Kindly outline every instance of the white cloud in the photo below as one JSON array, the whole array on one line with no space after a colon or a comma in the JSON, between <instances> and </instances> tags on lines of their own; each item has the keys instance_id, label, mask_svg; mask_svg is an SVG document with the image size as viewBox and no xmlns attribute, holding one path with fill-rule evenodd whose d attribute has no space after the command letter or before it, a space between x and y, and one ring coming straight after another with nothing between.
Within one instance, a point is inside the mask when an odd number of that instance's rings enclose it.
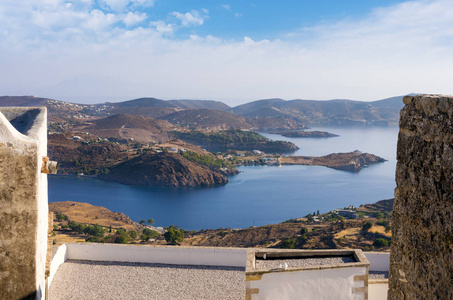
<instances>
[{"instance_id":1,"label":"white cloud","mask_svg":"<svg viewBox=\"0 0 453 300\"><path fill-rule=\"evenodd\" d=\"M132 12L128 12L123 19L123 21L127 27L132 26L140 23L144 21L147 17L146 13Z\"/></svg>"},{"instance_id":2,"label":"white cloud","mask_svg":"<svg viewBox=\"0 0 453 300\"><path fill-rule=\"evenodd\" d=\"M175 29L174 25L165 23L164 21L160 20L158 21L156 21L150 22L150 26L154 26L158 33L166 35L171 35L174 33Z\"/></svg>"},{"instance_id":3,"label":"white cloud","mask_svg":"<svg viewBox=\"0 0 453 300\"><path fill-rule=\"evenodd\" d=\"M115 89L87 87L86 91L99 93L93 96L119 97L151 96L163 98L197 98L251 100L268 97L326 99L331 98L376 99L413 92L452 93L453 69L453 2L444 0L429 0L412 1L376 10L359 20L349 20L294 30L279 40L259 40L250 35L238 41L212 36L202 36L193 32L185 41L176 35L180 23L186 27L202 25L206 17L203 12L171 15L176 19L142 21L148 16L134 10L118 13L94 9L93 3L73 1L71 6L67 6L65 1L23 0L3 0L0 6L0 57L0 94L34 94L57 97L82 95L84 89L71 80L77 76L109 74L114 80ZM68 83L57 95L52 87L58 86L61 81ZM121 88L119 82L134 82L133 88ZM130 1L126 9L133 7Z\"/></svg>"},{"instance_id":4,"label":"white cloud","mask_svg":"<svg viewBox=\"0 0 453 300\"><path fill-rule=\"evenodd\" d=\"M103 29L108 27L117 22L118 20L117 16L109 13L107 14L99 10L95 9L90 12L90 15L84 23L83 25L87 28L95 31Z\"/></svg>"},{"instance_id":5,"label":"white cloud","mask_svg":"<svg viewBox=\"0 0 453 300\"><path fill-rule=\"evenodd\" d=\"M199 26L203 25L205 17L207 16L203 16L197 11L193 10L190 12L188 12L184 14L178 12L174 12L170 14L176 18L181 21L182 26L186 27L195 26Z\"/></svg>"},{"instance_id":6,"label":"white cloud","mask_svg":"<svg viewBox=\"0 0 453 300\"><path fill-rule=\"evenodd\" d=\"M231 9L230 5L228 4L222 4L221 7L226 10L230 11Z\"/></svg>"}]
</instances>

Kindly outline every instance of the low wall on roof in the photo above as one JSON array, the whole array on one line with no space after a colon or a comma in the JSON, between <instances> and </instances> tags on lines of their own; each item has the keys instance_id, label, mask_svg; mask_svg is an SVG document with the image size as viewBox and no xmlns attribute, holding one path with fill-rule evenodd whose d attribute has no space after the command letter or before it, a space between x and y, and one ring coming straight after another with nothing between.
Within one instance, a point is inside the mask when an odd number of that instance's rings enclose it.
<instances>
[{"instance_id":1,"label":"low wall on roof","mask_svg":"<svg viewBox=\"0 0 453 300\"><path fill-rule=\"evenodd\" d=\"M426 95L404 97L405 107L401 110L399 139L398 137L395 199L393 209L392 238L389 281L389 299L453 299L453 151L453 96Z\"/></svg>"},{"instance_id":2,"label":"low wall on roof","mask_svg":"<svg viewBox=\"0 0 453 300\"><path fill-rule=\"evenodd\" d=\"M195 247L168 246L129 245L109 244L81 243L74 243L72 244L67 244L67 259L80 260L125 262L148 263L191 265L221 266L234 267L246 267L247 248Z\"/></svg>"}]
</instances>

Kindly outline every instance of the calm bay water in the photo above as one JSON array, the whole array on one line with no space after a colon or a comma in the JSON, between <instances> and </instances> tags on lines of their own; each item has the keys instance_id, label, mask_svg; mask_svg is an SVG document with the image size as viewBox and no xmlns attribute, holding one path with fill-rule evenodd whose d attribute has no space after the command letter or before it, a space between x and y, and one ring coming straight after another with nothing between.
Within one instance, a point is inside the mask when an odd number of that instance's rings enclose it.
<instances>
[{"instance_id":1,"label":"calm bay water","mask_svg":"<svg viewBox=\"0 0 453 300\"><path fill-rule=\"evenodd\" d=\"M360 204L371 203L384 199L392 198L395 185L394 177L396 162L396 145L398 128L351 129L325 128L323 129L337 134L341 137L322 139L306 139L286 138L279 135L264 134L272 139L289 140L295 143L301 148L293 155L323 155L335 152L349 152L357 149L361 151L375 154L388 160L387 162L369 167L356 174L330 169L325 167L305 166L278 166L240 167L241 174L230 177L230 183L223 186L204 188L164 188L129 186L89 178L56 176L49 176L49 202L68 201L86 202L94 205L103 206L111 210L124 213L136 221L144 219L154 218L157 226L167 226L174 224L182 228L193 230L220 227L242 228L277 223L291 218L300 217L318 210L322 213L350 205L359 206Z\"/></svg>"}]
</instances>

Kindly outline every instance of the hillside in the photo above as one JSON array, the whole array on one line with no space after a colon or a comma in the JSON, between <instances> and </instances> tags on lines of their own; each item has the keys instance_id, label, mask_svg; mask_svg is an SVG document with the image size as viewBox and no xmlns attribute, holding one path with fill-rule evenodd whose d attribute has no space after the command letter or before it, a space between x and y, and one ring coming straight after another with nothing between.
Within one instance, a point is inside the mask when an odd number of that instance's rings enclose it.
<instances>
[{"instance_id":1,"label":"hillside","mask_svg":"<svg viewBox=\"0 0 453 300\"><path fill-rule=\"evenodd\" d=\"M296 151L298 148L295 144L285 141L275 141L268 139L257 133L249 131L239 130L224 130L226 131L221 131L206 133L198 131L184 132L173 132L172 135L177 138L204 148L211 152L225 152L229 150L248 151L259 150L268 153L288 153Z\"/></svg>"},{"instance_id":2,"label":"hillside","mask_svg":"<svg viewBox=\"0 0 453 300\"><path fill-rule=\"evenodd\" d=\"M381 101L369 102L365 102L346 100L333 100L325 101L303 100L293 100L287 101L280 99L276 99L260 100L237 106L231 109L231 112L241 116L258 119L279 117L293 119L305 124L312 125L351 126L396 125L399 119L399 112L402 101L402 97L395 97Z\"/></svg>"},{"instance_id":3,"label":"hillside","mask_svg":"<svg viewBox=\"0 0 453 300\"><path fill-rule=\"evenodd\" d=\"M128 230L137 230L137 224L134 222L127 216L121 213L113 212L103 207L80 202L65 201L63 202L57 202L49 203L49 211L56 213L66 214L70 220L81 223L93 225L97 224L106 227L111 226L115 228L124 228Z\"/></svg>"},{"instance_id":4,"label":"hillside","mask_svg":"<svg viewBox=\"0 0 453 300\"><path fill-rule=\"evenodd\" d=\"M119 182L125 184L152 186L175 187L185 187L206 186L218 184L226 184L228 181L225 176L204 166L190 161L178 154L165 152L154 154L146 153L114 166L110 170L109 174L102 174L98 177L105 180Z\"/></svg>"},{"instance_id":5,"label":"hillside","mask_svg":"<svg viewBox=\"0 0 453 300\"><path fill-rule=\"evenodd\" d=\"M126 150L126 146L122 146L108 141L99 140L95 137L90 135L81 135L82 140L73 140L71 134L53 134L48 136L48 156L58 162L58 174L74 175L79 173L83 173L89 175L96 175L100 173L108 172L109 168L118 163L128 159L129 154Z\"/></svg>"},{"instance_id":6,"label":"hillside","mask_svg":"<svg viewBox=\"0 0 453 300\"><path fill-rule=\"evenodd\" d=\"M107 140L101 139L89 134L81 134L75 138L69 133L64 134L51 134L48 138L48 155L58 162L58 174L69 175L82 174L86 176L94 176L101 179L115 181L130 185L171 186L191 186L223 184L227 183L225 175L237 174L237 170L225 160L216 157L210 153L198 147L179 140L171 140L166 143L152 146L135 142L121 144ZM172 148L180 149L179 154L177 150L172 150Z\"/></svg>"},{"instance_id":7,"label":"hillside","mask_svg":"<svg viewBox=\"0 0 453 300\"><path fill-rule=\"evenodd\" d=\"M76 126L72 130L79 131L89 132L100 137L107 138L113 138L116 140L127 140L131 139L136 141L145 142L150 142L154 141L159 142L167 141L169 138L167 132L178 129L176 126L164 120L160 120L141 116L135 116L124 114L120 114L92 121L86 122L82 125Z\"/></svg>"},{"instance_id":8,"label":"hillside","mask_svg":"<svg viewBox=\"0 0 453 300\"><path fill-rule=\"evenodd\" d=\"M230 107L224 103L219 101L209 100L187 100L183 99L185 100L168 100L168 102L173 104L183 109L206 109L224 111L225 111L231 108Z\"/></svg>"},{"instance_id":9,"label":"hillside","mask_svg":"<svg viewBox=\"0 0 453 300\"><path fill-rule=\"evenodd\" d=\"M41 98L33 96L0 96L0 106L43 106L47 103L46 98Z\"/></svg>"},{"instance_id":10,"label":"hillside","mask_svg":"<svg viewBox=\"0 0 453 300\"><path fill-rule=\"evenodd\" d=\"M272 117L268 116L264 117L245 117L246 121L253 126L253 129L264 132L275 131L298 130L307 128L304 122L299 121L292 118L286 117L282 115L277 114Z\"/></svg>"},{"instance_id":11,"label":"hillside","mask_svg":"<svg viewBox=\"0 0 453 300\"><path fill-rule=\"evenodd\" d=\"M160 118L167 121L190 129L214 131L215 130L242 129L250 129L252 126L242 117L218 110L204 109L190 109L172 113Z\"/></svg>"}]
</instances>

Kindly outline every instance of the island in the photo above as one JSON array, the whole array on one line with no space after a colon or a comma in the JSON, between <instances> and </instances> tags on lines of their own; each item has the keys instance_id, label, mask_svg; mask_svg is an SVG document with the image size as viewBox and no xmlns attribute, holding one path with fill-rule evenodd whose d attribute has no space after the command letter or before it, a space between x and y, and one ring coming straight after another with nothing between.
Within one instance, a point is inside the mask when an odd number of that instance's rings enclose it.
<instances>
[{"instance_id":1,"label":"island","mask_svg":"<svg viewBox=\"0 0 453 300\"><path fill-rule=\"evenodd\" d=\"M300 138L324 138L332 137L336 137L340 136L329 132L321 131L286 131L284 132L277 132L277 134L279 134L285 137Z\"/></svg>"}]
</instances>

